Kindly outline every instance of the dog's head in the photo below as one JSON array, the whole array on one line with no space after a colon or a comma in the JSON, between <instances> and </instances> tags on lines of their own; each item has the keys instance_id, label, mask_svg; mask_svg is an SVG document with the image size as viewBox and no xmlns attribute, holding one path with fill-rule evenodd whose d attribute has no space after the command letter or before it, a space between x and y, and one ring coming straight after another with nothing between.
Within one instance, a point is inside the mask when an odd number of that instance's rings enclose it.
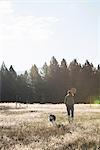
<instances>
[{"instance_id":1,"label":"dog's head","mask_svg":"<svg viewBox=\"0 0 100 150\"><path fill-rule=\"evenodd\" d=\"M56 120L56 116L52 114L49 115L49 120L50 122L54 122Z\"/></svg>"}]
</instances>

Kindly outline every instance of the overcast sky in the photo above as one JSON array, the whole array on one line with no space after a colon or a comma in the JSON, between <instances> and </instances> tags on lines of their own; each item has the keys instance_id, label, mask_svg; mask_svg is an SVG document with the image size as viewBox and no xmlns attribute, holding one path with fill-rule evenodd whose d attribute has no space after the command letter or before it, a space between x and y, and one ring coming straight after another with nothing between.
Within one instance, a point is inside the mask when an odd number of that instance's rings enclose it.
<instances>
[{"instance_id":1,"label":"overcast sky","mask_svg":"<svg viewBox=\"0 0 100 150\"><path fill-rule=\"evenodd\" d=\"M95 0L0 0L0 66L4 60L7 67L8 67L12 64L15 70L17 71L30 69L32 64L36 64L38 67L42 67L45 62L49 63L52 56L55 56L59 63L64 57L68 63L75 58L81 63L83 64L87 58L91 62L96 66L100 63L100 2Z\"/></svg>"}]
</instances>

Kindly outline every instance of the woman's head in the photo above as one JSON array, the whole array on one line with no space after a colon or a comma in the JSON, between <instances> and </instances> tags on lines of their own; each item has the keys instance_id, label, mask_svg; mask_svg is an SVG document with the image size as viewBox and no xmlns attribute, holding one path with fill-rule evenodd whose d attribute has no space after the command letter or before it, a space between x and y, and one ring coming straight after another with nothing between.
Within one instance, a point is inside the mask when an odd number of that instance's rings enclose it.
<instances>
[{"instance_id":1,"label":"woman's head","mask_svg":"<svg viewBox=\"0 0 100 150\"><path fill-rule=\"evenodd\" d=\"M74 96L74 92L73 94L71 90L68 90L67 93L69 95Z\"/></svg>"}]
</instances>

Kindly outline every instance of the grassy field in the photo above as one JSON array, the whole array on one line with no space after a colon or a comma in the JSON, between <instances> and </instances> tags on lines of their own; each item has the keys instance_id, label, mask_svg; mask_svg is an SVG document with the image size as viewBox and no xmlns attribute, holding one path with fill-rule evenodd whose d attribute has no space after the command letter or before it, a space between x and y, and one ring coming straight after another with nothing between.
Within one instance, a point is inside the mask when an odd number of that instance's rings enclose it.
<instances>
[{"instance_id":1,"label":"grassy field","mask_svg":"<svg viewBox=\"0 0 100 150\"><path fill-rule=\"evenodd\" d=\"M87 150L100 150L100 105L89 105L83 104L75 105L75 118L73 123L69 124L67 119L66 108L64 104L32 104L28 105L24 104L18 104L16 109L16 104L14 103L0 103L0 150ZM62 126L58 128L58 127L54 126L49 122L48 117L50 113L56 115L57 119L56 121L58 125L59 125L63 124L63 128Z\"/></svg>"}]
</instances>

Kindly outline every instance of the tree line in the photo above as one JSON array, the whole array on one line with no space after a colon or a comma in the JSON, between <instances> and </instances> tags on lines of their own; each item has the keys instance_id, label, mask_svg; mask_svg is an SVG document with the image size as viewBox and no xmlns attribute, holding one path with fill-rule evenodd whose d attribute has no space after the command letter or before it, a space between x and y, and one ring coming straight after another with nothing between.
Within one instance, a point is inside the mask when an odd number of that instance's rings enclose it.
<instances>
[{"instance_id":1,"label":"tree line","mask_svg":"<svg viewBox=\"0 0 100 150\"><path fill-rule=\"evenodd\" d=\"M90 96L100 96L100 65L99 65L95 68L92 63L91 64L88 60L82 65L75 59L68 65L65 59L61 59L63 60L59 64L55 57L53 55L48 66L46 61L40 71L35 64L31 67L29 71L26 71L22 74L18 75L14 69L12 65L11 65L9 69L6 66L4 62L2 64L0 70L0 101L3 102L12 102L33 103L62 103L67 90L68 90L73 87L77 89L77 92L75 96L75 102L78 103L89 103L90 101Z\"/></svg>"}]
</instances>

